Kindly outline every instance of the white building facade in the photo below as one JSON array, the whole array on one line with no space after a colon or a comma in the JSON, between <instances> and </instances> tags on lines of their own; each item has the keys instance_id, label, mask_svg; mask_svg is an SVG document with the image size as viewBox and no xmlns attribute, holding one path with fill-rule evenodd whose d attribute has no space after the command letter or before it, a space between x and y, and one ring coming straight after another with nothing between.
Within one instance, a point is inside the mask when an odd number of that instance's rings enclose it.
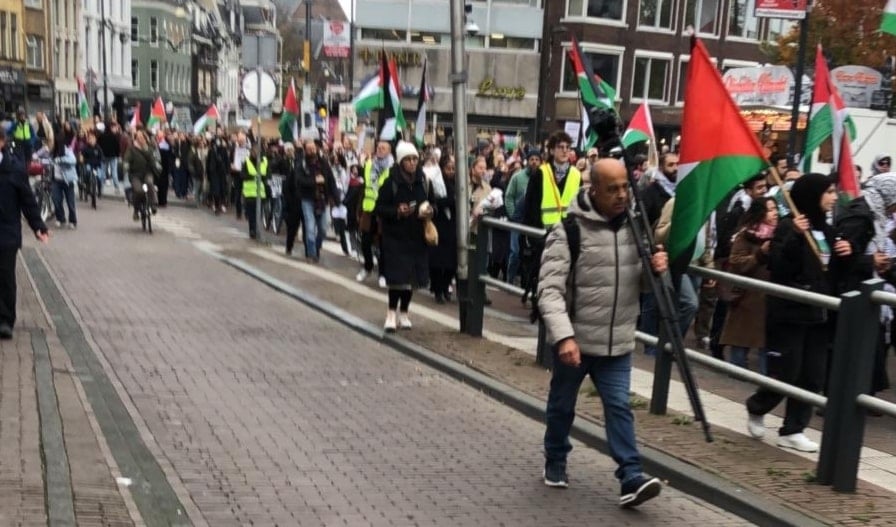
<instances>
[{"instance_id":1,"label":"white building facade","mask_svg":"<svg viewBox=\"0 0 896 527\"><path fill-rule=\"evenodd\" d=\"M124 119L124 107L126 96L135 89L132 83L131 32L131 0L79 0L81 5L81 15L78 20L78 34L81 39L78 76L84 80L88 93L88 99L93 109L95 101L99 103L99 111L103 111L103 89L104 79L107 86L109 99L108 106L111 114L117 116L119 121ZM61 2L67 2L72 0L53 0Z\"/></svg>"}]
</instances>

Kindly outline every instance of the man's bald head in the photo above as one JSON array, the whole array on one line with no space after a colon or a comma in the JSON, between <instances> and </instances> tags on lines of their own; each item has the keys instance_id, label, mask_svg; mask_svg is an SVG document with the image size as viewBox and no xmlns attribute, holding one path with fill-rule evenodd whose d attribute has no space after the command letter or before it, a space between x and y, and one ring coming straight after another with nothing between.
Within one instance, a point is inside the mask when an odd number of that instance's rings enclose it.
<instances>
[{"instance_id":1,"label":"man's bald head","mask_svg":"<svg viewBox=\"0 0 896 527\"><path fill-rule=\"evenodd\" d=\"M613 158L603 158L593 164L590 174L590 188L588 192L593 206L600 214L609 219L614 218L625 212L629 202L629 186L627 170L622 162Z\"/></svg>"}]
</instances>

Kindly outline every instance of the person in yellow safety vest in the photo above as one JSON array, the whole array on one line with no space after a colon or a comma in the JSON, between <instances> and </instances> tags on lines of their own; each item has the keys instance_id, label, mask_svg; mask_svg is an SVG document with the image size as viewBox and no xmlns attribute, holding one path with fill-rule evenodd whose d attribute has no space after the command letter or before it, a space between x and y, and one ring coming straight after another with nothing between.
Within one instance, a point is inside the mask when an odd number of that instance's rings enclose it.
<instances>
[{"instance_id":1,"label":"person in yellow safety vest","mask_svg":"<svg viewBox=\"0 0 896 527\"><path fill-rule=\"evenodd\" d=\"M548 150L545 163L541 165L539 172L530 178L524 201L524 223L533 227L546 228L561 221L566 215L566 211L582 185L582 175L578 169L569 162L569 157L572 140L564 131L557 131L548 138Z\"/></svg>"},{"instance_id":2,"label":"person in yellow safety vest","mask_svg":"<svg viewBox=\"0 0 896 527\"><path fill-rule=\"evenodd\" d=\"M7 130L7 135L15 145L14 153L23 160L30 161L36 142L36 133L28 120L24 109L19 108L16 119Z\"/></svg>"},{"instance_id":3,"label":"person in yellow safety vest","mask_svg":"<svg viewBox=\"0 0 896 527\"><path fill-rule=\"evenodd\" d=\"M366 161L363 172L364 182L364 190L359 219L359 229L361 233L361 250L363 258L363 267L356 276L356 281L363 282L373 269L373 245L377 230L377 224L376 217L373 213L379 190L383 183L388 177L390 169L395 162L391 152L391 145L386 141L381 141L377 143L375 155ZM379 262L379 272L383 288L386 281L383 277L383 265L382 254L380 254Z\"/></svg>"},{"instance_id":4,"label":"person in yellow safety vest","mask_svg":"<svg viewBox=\"0 0 896 527\"><path fill-rule=\"evenodd\" d=\"M256 206L259 206L258 201L266 198L264 180L268 175L268 158L260 153L259 149L256 145L252 150L252 154L244 161L242 172L243 179L242 188L242 193L245 203L245 215L248 221L250 237L254 239L257 237ZM260 184L255 180L259 174L262 180ZM260 162L256 161L260 158Z\"/></svg>"}]
</instances>

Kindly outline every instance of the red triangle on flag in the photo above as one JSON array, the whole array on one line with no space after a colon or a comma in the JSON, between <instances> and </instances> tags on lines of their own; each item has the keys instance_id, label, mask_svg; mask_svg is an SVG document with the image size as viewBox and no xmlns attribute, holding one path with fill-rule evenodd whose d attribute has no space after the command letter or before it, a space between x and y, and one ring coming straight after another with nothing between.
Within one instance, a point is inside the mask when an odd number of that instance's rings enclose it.
<instances>
[{"instance_id":1,"label":"red triangle on flag","mask_svg":"<svg viewBox=\"0 0 896 527\"><path fill-rule=\"evenodd\" d=\"M700 40L694 39L690 63L688 68L683 111L680 165L686 165L722 156L736 155L765 157L763 150L756 136L750 129L724 85L721 76L712 62L704 45Z\"/></svg>"},{"instance_id":2,"label":"red triangle on flag","mask_svg":"<svg viewBox=\"0 0 896 527\"><path fill-rule=\"evenodd\" d=\"M300 110L296 94L294 81L291 82L285 98L283 107L285 112L295 115L298 115Z\"/></svg>"}]
</instances>

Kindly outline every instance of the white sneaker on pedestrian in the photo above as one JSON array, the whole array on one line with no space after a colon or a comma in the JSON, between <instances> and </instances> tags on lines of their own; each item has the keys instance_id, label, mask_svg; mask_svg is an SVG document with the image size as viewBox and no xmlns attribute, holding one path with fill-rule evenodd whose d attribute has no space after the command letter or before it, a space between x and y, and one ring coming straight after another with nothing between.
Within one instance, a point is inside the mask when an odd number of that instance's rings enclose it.
<instances>
[{"instance_id":1,"label":"white sneaker on pedestrian","mask_svg":"<svg viewBox=\"0 0 896 527\"><path fill-rule=\"evenodd\" d=\"M397 328L396 320L397 316L396 311L391 310L387 311L387 316L384 325L384 330L387 332L395 332Z\"/></svg>"},{"instance_id":2,"label":"white sneaker on pedestrian","mask_svg":"<svg viewBox=\"0 0 896 527\"><path fill-rule=\"evenodd\" d=\"M62 222L56 221L54 223L57 229L62 227Z\"/></svg>"},{"instance_id":3,"label":"white sneaker on pedestrian","mask_svg":"<svg viewBox=\"0 0 896 527\"><path fill-rule=\"evenodd\" d=\"M748 414L748 419L747 428L750 435L754 438L759 439L763 438L766 432L766 428L764 422L764 416L760 415Z\"/></svg>"},{"instance_id":4,"label":"white sneaker on pedestrian","mask_svg":"<svg viewBox=\"0 0 896 527\"><path fill-rule=\"evenodd\" d=\"M412 329L412 324L408 316L408 312L399 312L398 321L399 319L399 327L402 329Z\"/></svg>"},{"instance_id":5,"label":"white sneaker on pedestrian","mask_svg":"<svg viewBox=\"0 0 896 527\"><path fill-rule=\"evenodd\" d=\"M385 278L384 276L380 276L378 280L378 284L380 288L385 288L387 287L387 283Z\"/></svg>"},{"instance_id":6,"label":"white sneaker on pedestrian","mask_svg":"<svg viewBox=\"0 0 896 527\"><path fill-rule=\"evenodd\" d=\"M369 272L364 269L361 269L357 274L355 278L357 282L361 282L365 281L369 274Z\"/></svg>"},{"instance_id":7,"label":"white sneaker on pedestrian","mask_svg":"<svg viewBox=\"0 0 896 527\"><path fill-rule=\"evenodd\" d=\"M779 437L776 444L780 447L789 448L803 452L812 453L818 451L819 445L813 441L806 437L804 433L797 433Z\"/></svg>"}]
</instances>

